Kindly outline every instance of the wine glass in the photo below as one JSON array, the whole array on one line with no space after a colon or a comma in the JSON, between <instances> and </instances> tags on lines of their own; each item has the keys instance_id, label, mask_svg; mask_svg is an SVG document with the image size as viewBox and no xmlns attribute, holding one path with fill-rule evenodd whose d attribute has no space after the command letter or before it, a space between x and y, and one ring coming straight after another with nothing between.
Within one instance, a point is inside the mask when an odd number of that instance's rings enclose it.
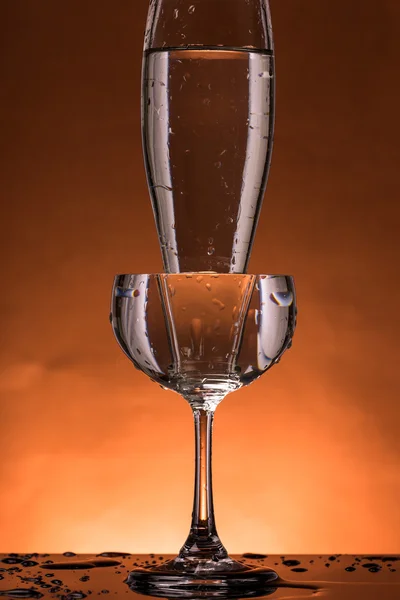
<instances>
[{"instance_id":1,"label":"wine glass","mask_svg":"<svg viewBox=\"0 0 400 600\"><path fill-rule=\"evenodd\" d=\"M275 83L273 38L268 0L157 0L150 3L145 40L142 80L142 125L145 166L165 271L171 273L191 271L206 271L238 273L246 272L270 167L273 140Z\"/></svg>"},{"instance_id":2,"label":"wine glass","mask_svg":"<svg viewBox=\"0 0 400 600\"><path fill-rule=\"evenodd\" d=\"M214 411L226 395L254 381L280 360L284 351L290 346L296 323L295 284L290 276L198 273L179 274L128 274L115 276L110 318L115 336L121 348L136 367L164 388L177 392L187 400L193 410L196 440L195 487L191 528L187 539L176 558L161 565L131 571L127 580L132 589L151 595L173 597L190 596L195 589L195 597L201 592L217 596L232 597L265 594L278 577L275 571L263 567L258 568L230 558L217 533L214 516L211 474L211 440Z\"/></svg>"}]
</instances>

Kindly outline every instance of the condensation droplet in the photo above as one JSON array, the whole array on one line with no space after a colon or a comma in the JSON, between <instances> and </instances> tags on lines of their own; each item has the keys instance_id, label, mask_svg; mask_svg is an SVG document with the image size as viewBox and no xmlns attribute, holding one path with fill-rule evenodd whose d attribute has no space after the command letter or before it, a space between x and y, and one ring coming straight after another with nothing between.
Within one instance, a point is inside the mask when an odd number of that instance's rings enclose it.
<instances>
[{"instance_id":1,"label":"condensation droplet","mask_svg":"<svg viewBox=\"0 0 400 600\"><path fill-rule=\"evenodd\" d=\"M272 302L281 307L289 307L292 305L293 301L293 294L290 290L285 292L272 292L269 297Z\"/></svg>"},{"instance_id":2,"label":"condensation droplet","mask_svg":"<svg viewBox=\"0 0 400 600\"><path fill-rule=\"evenodd\" d=\"M215 251L215 248L210 246L210 248L209 246L207 252L209 256L213 255Z\"/></svg>"},{"instance_id":3,"label":"condensation droplet","mask_svg":"<svg viewBox=\"0 0 400 600\"><path fill-rule=\"evenodd\" d=\"M199 283L201 283L203 280L204 279L203 276L199 275L198 277L197 275L196 281Z\"/></svg>"},{"instance_id":4,"label":"condensation droplet","mask_svg":"<svg viewBox=\"0 0 400 600\"><path fill-rule=\"evenodd\" d=\"M206 286L207 290L210 291L211 291L212 287L211 289L211 284L207 283Z\"/></svg>"},{"instance_id":5,"label":"condensation droplet","mask_svg":"<svg viewBox=\"0 0 400 600\"><path fill-rule=\"evenodd\" d=\"M223 310L225 308L225 304L223 302L216 298L213 298L211 302L219 308L219 310Z\"/></svg>"},{"instance_id":6,"label":"condensation droplet","mask_svg":"<svg viewBox=\"0 0 400 600\"><path fill-rule=\"evenodd\" d=\"M115 293L116 297L134 298L138 297L140 295L140 291L137 289L117 287Z\"/></svg>"},{"instance_id":7,"label":"condensation droplet","mask_svg":"<svg viewBox=\"0 0 400 600\"><path fill-rule=\"evenodd\" d=\"M173 16L174 19L178 19L179 14L179 10L178 9L174 9Z\"/></svg>"},{"instance_id":8,"label":"condensation droplet","mask_svg":"<svg viewBox=\"0 0 400 600\"><path fill-rule=\"evenodd\" d=\"M195 11L195 6L193 5L191 5L188 10L189 15L190 14L193 14Z\"/></svg>"}]
</instances>

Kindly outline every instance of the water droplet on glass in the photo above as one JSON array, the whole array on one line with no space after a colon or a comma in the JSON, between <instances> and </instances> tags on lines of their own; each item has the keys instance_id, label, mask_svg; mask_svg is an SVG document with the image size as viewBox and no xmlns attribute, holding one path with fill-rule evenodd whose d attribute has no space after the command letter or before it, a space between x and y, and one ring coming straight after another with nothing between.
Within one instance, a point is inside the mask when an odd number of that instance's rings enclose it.
<instances>
[{"instance_id":1,"label":"water droplet on glass","mask_svg":"<svg viewBox=\"0 0 400 600\"><path fill-rule=\"evenodd\" d=\"M190 14L193 14L195 11L195 6L193 5L191 5L188 10L189 15Z\"/></svg>"},{"instance_id":2,"label":"water droplet on glass","mask_svg":"<svg viewBox=\"0 0 400 600\"><path fill-rule=\"evenodd\" d=\"M212 289L210 284L208 282L206 285L207 290L210 291L212 290L210 289Z\"/></svg>"},{"instance_id":3,"label":"water droplet on glass","mask_svg":"<svg viewBox=\"0 0 400 600\"><path fill-rule=\"evenodd\" d=\"M216 298L213 298L211 302L219 308L219 310L223 310L225 308L225 304L223 302Z\"/></svg>"},{"instance_id":4,"label":"water droplet on glass","mask_svg":"<svg viewBox=\"0 0 400 600\"><path fill-rule=\"evenodd\" d=\"M199 275L198 277L197 275L196 281L199 283L201 283L203 280L204 279L203 276Z\"/></svg>"},{"instance_id":5,"label":"water droplet on glass","mask_svg":"<svg viewBox=\"0 0 400 600\"><path fill-rule=\"evenodd\" d=\"M209 246L207 252L209 256L213 255L215 251L215 248L210 246L210 248Z\"/></svg>"},{"instance_id":6,"label":"water droplet on glass","mask_svg":"<svg viewBox=\"0 0 400 600\"><path fill-rule=\"evenodd\" d=\"M169 288L170 295L171 297L175 295L175 288L171 285L168 286Z\"/></svg>"},{"instance_id":7,"label":"water droplet on glass","mask_svg":"<svg viewBox=\"0 0 400 600\"><path fill-rule=\"evenodd\" d=\"M292 305L293 301L293 294L290 290L285 292L272 292L269 297L272 302L281 307L289 307Z\"/></svg>"},{"instance_id":8,"label":"water droplet on glass","mask_svg":"<svg viewBox=\"0 0 400 600\"><path fill-rule=\"evenodd\" d=\"M179 10L178 9L174 9L173 16L174 19L178 19L179 14Z\"/></svg>"}]
</instances>

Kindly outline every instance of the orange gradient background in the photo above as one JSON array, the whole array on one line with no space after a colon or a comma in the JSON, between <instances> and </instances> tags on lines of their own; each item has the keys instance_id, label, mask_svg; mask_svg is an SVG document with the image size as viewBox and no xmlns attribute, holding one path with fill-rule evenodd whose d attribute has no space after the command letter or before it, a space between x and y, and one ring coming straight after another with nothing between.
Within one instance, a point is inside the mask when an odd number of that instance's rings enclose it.
<instances>
[{"instance_id":1,"label":"orange gradient background","mask_svg":"<svg viewBox=\"0 0 400 600\"><path fill-rule=\"evenodd\" d=\"M0 461L0 552L93 552L111 550L166 553L178 550L188 531L191 510L194 447L190 408L178 395L163 391L131 366L114 341L108 321L111 284L115 273L161 271L162 266L142 161L140 123L140 70L147 0L104 1L2 0L0 7L1 230ZM249 271L295 274L300 314L293 348L276 368L251 387L228 396L216 413L214 456L215 505L219 533L231 552L305 553L332 552L397 552L400 548L399 264L399 65L400 3L396 0L271 0L277 54L277 121L272 169Z\"/></svg>"}]
</instances>

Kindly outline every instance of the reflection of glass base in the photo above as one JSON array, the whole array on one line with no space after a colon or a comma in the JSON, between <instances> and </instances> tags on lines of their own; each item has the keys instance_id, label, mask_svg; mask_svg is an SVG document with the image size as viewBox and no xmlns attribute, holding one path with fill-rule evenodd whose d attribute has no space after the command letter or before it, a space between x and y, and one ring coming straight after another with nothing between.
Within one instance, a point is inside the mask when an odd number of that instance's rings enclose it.
<instances>
[{"instance_id":1,"label":"reflection of glass base","mask_svg":"<svg viewBox=\"0 0 400 600\"><path fill-rule=\"evenodd\" d=\"M131 571L126 582L132 590L144 595L172 598L200 598L205 597L228 598L239 598L265 596L273 593L276 589L274 582L279 579L277 574L274 570L263 567L256 567L227 558L218 561L208 560L183 560L178 558L148 569L140 568Z\"/></svg>"}]
</instances>

